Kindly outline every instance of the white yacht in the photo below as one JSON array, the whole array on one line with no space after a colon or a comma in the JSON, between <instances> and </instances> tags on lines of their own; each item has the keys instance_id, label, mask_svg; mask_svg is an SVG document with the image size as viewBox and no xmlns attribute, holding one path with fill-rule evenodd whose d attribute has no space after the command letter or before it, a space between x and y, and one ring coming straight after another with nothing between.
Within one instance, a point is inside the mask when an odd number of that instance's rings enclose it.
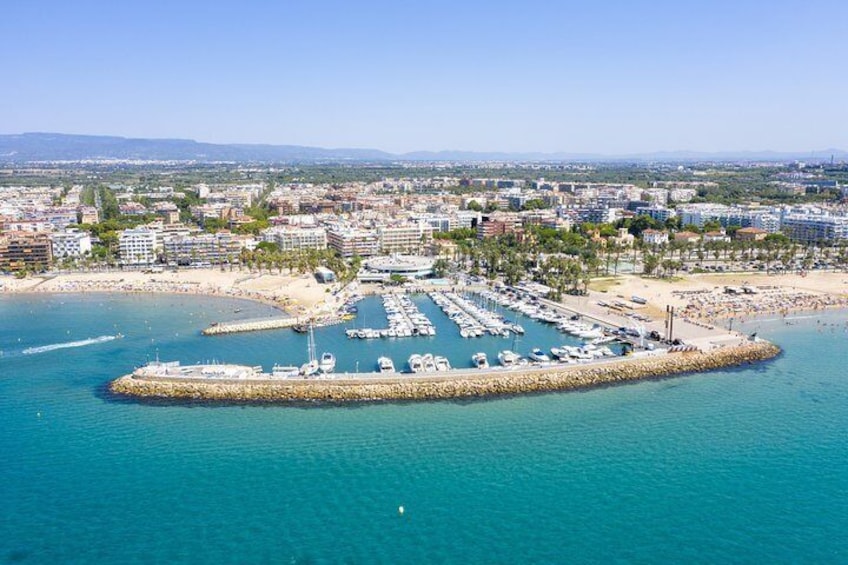
<instances>
[{"instance_id":1,"label":"white yacht","mask_svg":"<svg viewBox=\"0 0 848 565\"><path fill-rule=\"evenodd\" d=\"M434 356L434 362L436 370L441 372L450 371L451 367L449 360L443 356Z\"/></svg>"},{"instance_id":2,"label":"white yacht","mask_svg":"<svg viewBox=\"0 0 848 565\"><path fill-rule=\"evenodd\" d=\"M307 377L317 375L320 369L320 365L315 356L315 346L313 329L310 324L307 344L308 356L309 361L305 364L301 366L299 371L300 375Z\"/></svg>"},{"instance_id":3,"label":"white yacht","mask_svg":"<svg viewBox=\"0 0 848 565\"><path fill-rule=\"evenodd\" d=\"M568 351L561 347L552 347L550 350L552 356L559 360L567 359L569 356Z\"/></svg>"},{"instance_id":4,"label":"white yacht","mask_svg":"<svg viewBox=\"0 0 848 565\"><path fill-rule=\"evenodd\" d=\"M422 359L423 369L424 372L434 372L437 370L434 356L429 353L422 355Z\"/></svg>"},{"instance_id":5,"label":"white yacht","mask_svg":"<svg viewBox=\"0 0 848 565\"><path fill-rule=\"evenodd\" d=\"M520 359L519 355L512 351L508 350L502 350L498 355L498 359L500 364L505 367L511 367L517 365Z\"/></svg>"},{"instance_id":6,"label":"white yacht","mask_svg":"<svg viewBox=\"0 0 848 565\"><path fill-rule=\"evenodd\" d=\"M421 354L413 354L409 357L408 362L409 368L411 372L416 373L422 372L423 368L423 362Z\"/></svg>"},{"instance_id":7,"label":"white yacht","mask_svg":"<svg viewBox=\"0 0 848 565\"><path fill-rule=\"evenodd\" d=\"M323 352L319 364L319 370L324 373L330 373L334 371L336 363L336 358L332 353L328 352Z\"/></svg>"},{"instance_id":8,"label":"white yacht","mask_svg":"<svg viewBox=\"0 0 848 565\"><path fill-rule=\"evenodd\" d=\"M301 366L299 370L299 375L307 377L317 375L320 371L319 361L313 359Z\"/></svg>"},{"instance_id":9,"label":"white yacht","mask_svg":"<svg viewBox=\"0 0 848 565\"><path fill-rule=\"evenodd\" d=\"M393 362L390 357L383 356L377 359L378 369L380 373L395 373L395 368Z\"/></svg>"},{"instance_id":10,"label":"white yacht","mask_svg":"<svg viewBox=\"0 0 848 565\"><path fill-rule=\"evenodd\" d=\"M534 348L529 355L530 359L536 362L550 362L550 357L544 353L542 349L538 348Z\"/></svg>"},{"instance_id":11,"label":"white yacht","mask_svg":"<svg viewBox=\"0 0 848 565\"><path fill-rule=\"evenodd\" d=\"M479 369L485 369L489 367L489 365L486 353L482 352L477 352L472 357L472 361L475 367Z\"/></svg>"}]
</instances>

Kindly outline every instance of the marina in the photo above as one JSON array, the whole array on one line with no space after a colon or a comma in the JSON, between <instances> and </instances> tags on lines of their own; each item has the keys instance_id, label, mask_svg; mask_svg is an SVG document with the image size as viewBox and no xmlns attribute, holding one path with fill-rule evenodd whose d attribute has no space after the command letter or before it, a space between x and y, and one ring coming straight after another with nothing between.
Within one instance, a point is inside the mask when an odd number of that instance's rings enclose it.
<instances>
[{"instance_id":1,"label":"marina","mask_svg":"<svg viewBox=\"0 0 848 565\"><path fill-rule=\"evenodd\" d=\"M507 366L549 365L585 362L596 357L580 348L605 345L605 353L620 355L625 347L617 340L634 337L612 334L619 329L581 320L570 320L569 313L530 307L530 302L508 292L489 292L469 294L437 291L408 294L394 292L357 298L355 308L342 323L328 326L303 325L301 333L283 329L256 334L251 340L268 344L267 348L257 349L248 364L262 366L275 378L300 378L343 379L352 375L373 374L454 373L460 370L503 367L499 354L507 349L516 355L506 360ZM185 363L206 364L206 359L180 359ZM218 339L244 339L236 335L221 335ZM370 324L381 319L387 322L382 328ZM548 320L539 319L539 311L544 311ZM321 348L310 345L310 340L317 341ZM533 319L525 311L538 317Z\"/></svg>"}]
</instances>

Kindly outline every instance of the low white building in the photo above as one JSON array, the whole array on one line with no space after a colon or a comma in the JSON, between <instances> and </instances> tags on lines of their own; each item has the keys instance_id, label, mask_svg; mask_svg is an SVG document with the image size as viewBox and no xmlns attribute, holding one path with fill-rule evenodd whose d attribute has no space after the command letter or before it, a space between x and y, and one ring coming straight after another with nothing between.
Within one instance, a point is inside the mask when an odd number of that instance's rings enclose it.
<instances>
[{"instance_id":1,"label":"low white building","mask_svg":"<svg viewBox=\"0 0 848 565\"><path fill-rule=\"evenodd\" d=\"M50 233L49 237L51 241L53 258L78 257L90 253L92 248L91 239L88 233L76 231L67 231L63 232Z\"/></svg>"},{"instance_id":2,"label":"low white building","mask_svg":"<svg viewBox=\"0 0 848 565\"><path fill-rule=\"evenodd\" d=\"M669 243L669 236L668 232L664 231L648 229L642 232L642 237L645 244L650 245L661 245Z\"/></svg>"}]
</instances>

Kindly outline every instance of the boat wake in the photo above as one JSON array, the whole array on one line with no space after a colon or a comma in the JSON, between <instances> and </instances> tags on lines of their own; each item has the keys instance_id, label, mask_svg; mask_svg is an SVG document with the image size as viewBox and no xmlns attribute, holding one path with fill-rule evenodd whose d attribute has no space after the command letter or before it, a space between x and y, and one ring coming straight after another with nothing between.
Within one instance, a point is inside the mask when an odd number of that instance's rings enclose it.
<instances>
[{"instance_id":1,"label":"boat wake","mask_svg":"<svg viewBox=\"0 0 848 565\"><path fill-rule=\"evenodd\" d=\"M116 335L107 335L76 341L27 348L22 351L22 355L31 355L43 353L61 349L81 347L111 341L122 337L121 333Z\"/></svg>"}]
</instances>

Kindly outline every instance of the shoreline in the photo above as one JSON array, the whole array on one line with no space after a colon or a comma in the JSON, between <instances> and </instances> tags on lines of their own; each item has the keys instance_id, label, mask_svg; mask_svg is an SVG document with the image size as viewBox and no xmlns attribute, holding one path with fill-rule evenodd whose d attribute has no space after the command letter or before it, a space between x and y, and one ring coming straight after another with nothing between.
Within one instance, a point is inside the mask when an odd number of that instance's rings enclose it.
<instances>
[{"instance_id":1,"label":"shoreline","mask_svg":"<svg viewBox=\"0 0 848 565\"><path fill-rule=\"evenodd\" d=\"M781 349L767 340L728 346L708 352L673 353L616 359L584 366L562 366L536 369L436 377L431 376L357 379L236 381L183 379L126 375L109 382L107 390L117 398L147 400L199 401L220 404L245 403L286 405L319 403L326 404L370 403L375 402L453 400L500 397L534 393L575 391L694 373L699 373L766 361L780 355Z\"/></svg>"},{"instance_id":2,"label":"shoreline","mask_svg":"<svg viewBox=\"0 0 848 565\"><path fill-rule=\"evenodd\" d=\"M318 315L324 310L332 307L330 300L334 295L325 291L329 286L320 285L309 276L274 275L265 273L222 272L214 270L193 270L170 273L144 273L139 271L95 273L85 272L44 275L26 279L15 279L11 277L0 277L0 295L75 294L94 294L107 293L131 295L140 294L164 294L202 296L248 300L269 306L291 317Z\"/></svg>"}]
</instances>

